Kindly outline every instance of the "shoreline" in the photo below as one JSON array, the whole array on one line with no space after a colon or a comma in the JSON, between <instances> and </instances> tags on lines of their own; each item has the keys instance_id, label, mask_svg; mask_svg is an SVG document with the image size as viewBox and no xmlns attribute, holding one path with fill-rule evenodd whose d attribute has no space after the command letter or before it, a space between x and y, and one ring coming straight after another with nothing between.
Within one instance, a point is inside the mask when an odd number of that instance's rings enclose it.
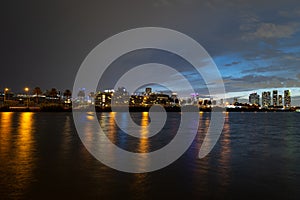
<instances>
[{"instance_id":1,"label":"shoreline","mask_svg":"<svg viewBox=\"0 0 300 200\"><path fill-rule=\"evenodd\" d=\"M127 112L129 109L129 112L149 112L150 108L151 107L118 107L113 110L115 111L112 111L111 107L100 107L96 106L95 108L91 107L82 108L74 109L67 107L57 105L53 106L46 106L44 107L38 106L27 107L23 106L5 107L0 107L0 112L64 112L81 111L90 112L88 111L105 112ZM296 109L269 109L265 108L261 109L257 108L228 108L217 107L213 108L197 108L195 109L199 109L199 112L252 112L256 113L257 112L272 112L270 113L277 112L300 112ZM181 112L181 107L175 106L177 107L163 107L166 112ZM189 108L190 107L194 109L196 107L192 106L184 106L185 110ZM154 112L159 112L163 110L161 110L154 110Z\"/></svg>"}]
</instances>

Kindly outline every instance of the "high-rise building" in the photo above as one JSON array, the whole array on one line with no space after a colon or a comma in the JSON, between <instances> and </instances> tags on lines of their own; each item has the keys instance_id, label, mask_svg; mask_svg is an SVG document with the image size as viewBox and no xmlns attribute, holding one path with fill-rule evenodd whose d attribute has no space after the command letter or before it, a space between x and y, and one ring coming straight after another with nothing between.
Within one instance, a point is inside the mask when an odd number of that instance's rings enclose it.
<instances>
[{"instance_id":1,"label":"high-rise building","mask_svg":"<svg viewBox=\"0 0 300 200\"><path fill-rule=\"evenodd\" d=\"M224 104L224 99L220 99L220 105L223 106Z\"/></svg>"},{"instance_id":2,"label":"high-rise building","mask_svg":"<svg viewBox=\"0 0 300 200\"><path fill-rule=\"evenodd\" d=\"M265 91L267 92L263 92L262 95L262 106L265 107L269 107L271 104L271 92L269 91Z\"/></svg>"},{"instance_id":3,"label":"high-rise building","mask_svg":"<svg viewBox=\"0 0 300 200\"><path fill-rule=\"evenodd\" d=\"M233 100L233 104L238 103L238 97L234 97Z\"/></svg>"},{"instance_id":4,"label":"high-rise building","mask_svg":"<svg viewBox=\"0 0 300 200\"><path fill-rule=\"evenodd\" d=\"M282 95L278 95L278 104L279 106L283 106L283 96Z\"/></svg>"},{"instance_id":5,"label":"high-rise building","mask_svg":"<svg viewBox=\"0 0 300 200\"><path fill-rule=\"evenodd\" d=\"M175 104L179 104L178 94L176 93L172 93L171 95L172 103Z\"/></svg>"},{"instance_id":6,"label":"high-rise building","mask_svg":"<svg viewBox=\"0 0 300 200\"><path fill-rule=\"evenodd\" d=\"M284 93L284 106L286 107L290 107L291 105L291 94L290 90L285 90Z\"/></svg>"},{"instance_id":7,"label":"high-rise building","mask_svg":"<svg viewBox=\"0 0 300 200\"><path fill-rule=\"evenodd\" d=\"M95 105L97 106L106 107L110 107L111 105L111 101L113 94L113 92L111 91L106 90L106 92L100 92L95 95Z\"/></svg>"},{"instance_id":8,"label":"high-rise building","mask_svg":"<svg viewBox=\"0 0 300 200\"><path fill-rule=\"evenodd\" d=\"M148 95L152 93L152 88L148 87L146 88L145 89L145 93Z\"/></svg>"},{"instance_id":9,"label":"high-rise building","mask_svg":"<svg viewBox=\"0 0 300 200\"><path fill-rule=\"evenodd\" d=\"M113 93L112 98L112 102L110 103L115 104L128 104L129 102L130 95L129 94L127 90L123 87L120 87Z\"/></svg>"},{"instance_id":10,"label":"high-rise building","mask_svg":"<svg viewBox=\"0 0 300 200\"><path fill-rule=\"evenodd\" d=\"M252 104L259 105L260 97L261 96L256 93L253 93L249 95L249 103Z\"/></svg>"},{"instance_id":11,"label":"high-rise building","mask_svg":"<svg viewBox=\"0 0 300 200\"><path fill-rule=\"evenodd\" d=\"M273 90L273 106L277 106L278 104L278 91L277 90Z\"/></svg>"}]
</instances>

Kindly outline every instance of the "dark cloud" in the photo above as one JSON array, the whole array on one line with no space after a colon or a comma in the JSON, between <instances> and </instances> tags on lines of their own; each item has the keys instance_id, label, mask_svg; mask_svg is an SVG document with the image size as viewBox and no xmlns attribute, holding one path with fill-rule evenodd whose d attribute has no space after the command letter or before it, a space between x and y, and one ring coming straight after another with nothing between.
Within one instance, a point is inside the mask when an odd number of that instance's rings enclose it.
<instances>
[{"instance_id":1,"label":"dark cloud","mask_svg":"<svg viewBox=\"0 0 300 200\"><path fill-rule=\"evenodd\" d=\"M272 72L276 72L281 71L285 69L285 67L281 66L269 66L265 67L260 67L249 69L244 70L240 73L246 74L251 73L257 73Z\"/></svg>"},{"instance_id":2,"label":"dark cloud","mask_svg":"<svg viewBox=\"0 0 300 200\"><path fill-rule=\"evenodd\" d=\"M287 80L286 78L273 76L265 76L261 75L255 76L257 75L248 75L238 78L232 78L233 81L238 81L248 83L254 83L263 82L267 82L271 80L276 80L283 81Z\"/></svg>"},{"instance_id":3,"label":"dark cloud","mask_svg":"<svg viewBox=\"0 0 300 200\"><path fill-rule=\"evenodd\" d=\"M284 17L291 18L300 17L300 7L296 8L287 10L283 10L279 11L279 14Z\"/></svg>"},{"instance_id":4,"label":"dark cloud","mask_svg":"<svg viewBox=\"0 0 300 200\"><path fill-rule=\"evenodd\" d=\"M225 64L223 65L227 67L235 65L242 63L241 62L235 61L227 64Z\"/></svg>"},{"instance_id":5,"label":"dark cloud","mask_svg":"<svg viewBox=\"0 0 300 200\"><path fill-rule=\"evenodd\" d=\"M224 82L226 87L226 91L229 92L239 92L243 91L259 89L270 88L294 87L300 87L300 80L294 79L287 77L270 76L258 75L248 75L238 78L228 77L224 78Z\"/></svg>"},{"instance_id":6,"label":"dark cloud","mask_svg":"<svg viewBox=\"0 0 300 200\"><path fill-rule=\"evenodd\" d=\"M0 34L1 45L0 49L1 69L0 90L4 87L9 87L21 91L24 85L32 87L37 85L44 89L55 87L61 89L72 88L73 82L80 65L89 52L102 41L113 35L125 30L138 27L153 26L171 28L185 33L200 43L214 59L219 56L225 57L220 64L220 71L224 72L223 76L231 75L232 81L228 76L224 79L227 89L231 91L236 90L240 91L249 88L284 85L299 85L295 75L299 74L300 49L295 48L300 46L299 20L299 2L295 0L280 1L256 0L206 0L202 1L190 0L166 0L144 1L135 0L125 1L60 1L56 0L43 2L27 0L29 1L7 1L3 3L3 17L1 18L2 30ZM186 71L186 76L193 80L198 78ZM125 60L124 66L131 62ZM292 53L289 49L295 49ZM118 66L122 67L122 63Z\"/></svg>"},{"instance_id":7,"label":"dark cloud","mask_svg":"<svg viewBox=\"0 0 300 200\"><path fill-rule=\"evenodd\" d=\"M281 24L267 23L261 23L257 25L254 29L255 30L250 31L243 36L243 39L247 40L260 39L267 40L274 39L289 38L299 31L299 26L300 24L296 22L292 22L292 23ZM245 30L245 27L241 28ZM249 29L251 29L250 26Z\"/></svg>"}]
</instances>

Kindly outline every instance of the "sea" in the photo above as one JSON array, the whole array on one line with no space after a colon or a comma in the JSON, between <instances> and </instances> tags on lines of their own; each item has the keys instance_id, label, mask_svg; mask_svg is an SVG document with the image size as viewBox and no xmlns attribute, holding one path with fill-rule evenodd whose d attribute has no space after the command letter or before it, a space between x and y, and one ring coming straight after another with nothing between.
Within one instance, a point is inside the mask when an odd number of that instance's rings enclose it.
<instances>
[{"instance_id":1,"label":"sea","mask_svg":"<svg viewBox=\"0 0 300 200\"><path fill-rule=\"evenodd\" d=\"M119 171L103 164L90 153L78 135L71 112L0 112L0 199L134 199L296 199L300 198L300 113L252 112L230 112L224 114L225 122L221 135L211 152L205 158L199 159L199 150L207 133L211 118L211 113L200 113L197 133L191 145L179 158L166 167L152 172L140 173L130 173ZM167 120L161 132L150 138L137 139L124 133L114 120L116 113L112 112L104 112L95 114L99 123L110 141L119 147L128 151L139 153L151 152L164 147L174 138L180 123L180 113L173 112L167 114ZM152 122L147 112L131 112L129 117L138 125L147 125ZM94 116L87 113L87 117L82 119L87 121ZM94 134L87 128L87 134Z\"/></svg>"}]
</instances>

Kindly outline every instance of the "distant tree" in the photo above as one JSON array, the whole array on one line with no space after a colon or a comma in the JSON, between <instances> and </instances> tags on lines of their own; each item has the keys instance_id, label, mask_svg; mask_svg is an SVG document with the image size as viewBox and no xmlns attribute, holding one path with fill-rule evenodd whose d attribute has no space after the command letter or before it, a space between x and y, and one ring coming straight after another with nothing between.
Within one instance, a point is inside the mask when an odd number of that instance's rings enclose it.
<instances>
[{"instance_id":1,"label":"distant tree","mask_svg":"<svg viewBox=\"0 0 300 200\"><path fill-rule=\"evenodd\" d=\"M32 95L36 95L36 103L39 103L39 96L42 95L42 89L41 91L40 87L36 87L34 88L32 93L34 94Z\"/></svg>"},{"instance_id":2,"label":"distant tree","mask_svg":"<svg viewBox=\"0 0 300 200\"><path fill-rule=\"evenodd\" d=\"M34 96L35 95L41 95L42 93L42 89L41 91L40 87L35 87L32 92Z\"/></svg>"},{"instance_id":3,"label":"distant tree","mask_svg":"<svg viewBox=\"0 0 300 200\"><path fill-rule=\"evenodd\" d=\"M57 97L58 93L58 92L56 88L52 88L49 92L49 96L54 98Z\"/></svg>"},{"instance_id":4,"label":"distant tree","mask_svg":"<svg viewBox=\"0 0 300 200\"><path fill-rule=\"evenodd\" d=\"M54 104L56 98L58 97L58 92L56 88L51 88L51 90L46 90L46 95L48 98L49 96L51 100Z\"/></svg>"},{"instance_id":5,"label":"distant tree","mask_svg":"<svg viewBox=\"0 0 300 200\"><path fill-rule=\"evenodd\" d=\"M72 96L72 92L68 89L66 89L63 94L66 99L70 98Z\"/></svg>"}]
</instances>

